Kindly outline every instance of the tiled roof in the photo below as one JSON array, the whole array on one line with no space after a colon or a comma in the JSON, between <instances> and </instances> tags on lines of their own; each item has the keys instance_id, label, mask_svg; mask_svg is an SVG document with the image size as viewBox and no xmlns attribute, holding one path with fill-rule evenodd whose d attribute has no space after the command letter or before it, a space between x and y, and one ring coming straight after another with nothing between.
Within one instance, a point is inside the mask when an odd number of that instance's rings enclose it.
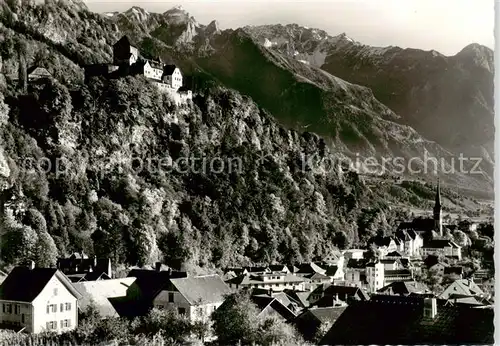
<instances>
[{"instance_id":1,"label":"tiled roof","mask_svg":"<svg viewBox=\"0 0 500 346\"><path fill-rule=\"evenodd\" d=\"M118 314L114 307L108 298L127 297L127 289L133 284L136 279L131 277L127 278L96 281L82 282L73 284L73 285L83 297L79 301L79 309L84 310L93 302L97 308L101 316L106 317L118 317Z\"/></svg>"},{"instance_id":2,"label":"tiled roof","mask_svg":"<svg viewBox=\"0 0 500 346\"><path fill-rule=\"evenodd\" d=\"M378 290L378 293L384 294L395 295L408 295L412 293L418 293L416 294L423 293L428 291L428 287L421 283L414 281L396 281Z\"/></svg>"},{"instance_id":3,"label":"tiled roof","mask_svg":"<svg viewBox=\"0 0 500 346\"><path fill-rule=\"evenodd\" d=\"M0 299L5 300L10 300L24 302L32 302L42 291L53 277L56 276L71 293L78 298L79 294L73 287L71 283L63 273L54 268L38 268L30 269L26 267L15 267L9 274L0 287Z\"/></svg>"},{"instance_id":4,"label":"tiled roof","mask_svg":"<svg viewBox=\"0 0 500 346\"><path fill-rule=\"evenodd\" d=\"M213 303L222 302L225 296L231 292L230 288L226 285L219 275L207 275L205 276L189 277L170 280L172 284L183 297L192 305Z\"/></svg>"},{"instance_id":5,"label":"tiled roof","mask_svg":"<svg viewBox=\"0 0 500 346\"><path fill-rule=\"evenodd\" d=\"M479 295L483 295L484 293L476 283L471 280L467 279L460 279L456 280L452 283L441 293L440 298L444 299L448 299L450 295L455 294L460 294L470 296Z\"/></svg>"},{"instance_id":6,"label":"tiled roof","mask_svg":"<svg viewBox=\"0 0 500 346\"><path fill-rule=\"evenodd\" d=\"M365 345L370 344L395 345L408 344L412 345L419 344L494 344L493 335L494 329L492 309L479 309L463 304L448 304L444 301L437 300L437 314L434 319L424 318L423 313L423 306L424 300L421 298L389 296L374 296L370 301L362 302L356 302L347 307L319 344L324 345L347 344Z\"/></svg>"}]
</instances>

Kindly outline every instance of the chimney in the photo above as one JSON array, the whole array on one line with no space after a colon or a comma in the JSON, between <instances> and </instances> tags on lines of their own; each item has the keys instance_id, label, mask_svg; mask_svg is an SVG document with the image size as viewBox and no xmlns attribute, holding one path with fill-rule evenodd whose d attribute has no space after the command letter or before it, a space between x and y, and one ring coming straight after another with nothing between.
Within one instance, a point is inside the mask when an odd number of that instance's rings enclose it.
<instances>
[{"instance_id":1,"label":"chimney","mask_svg":"<svg viewBox=\"0 0 500 346\"><path fill-rule=\"evenodd\" d=\"M432 297L434 298L424 298L424 318L430 319L434 319L436 317L437 313L437 302L436 298Z\"/></svg>"},{"instance_id":2,"label":"chimney","mask_svg":"<svg viewBox=\"0 0 500 346\"><path fill-rule=\"evenodd\" d=\"M35 262L31 260L29 262L28 260L28 265L27 265L30 270L33 270L35 267Z\"/></svg>"},{"instance_id":3,"label":"chimney","mask_svg":"<svg viewBox=\"0 0 500 346\"><path fill-rule=\"evenodd\" d=\"M162 263L160 262L156 262L155 265L155 269L158 273L159 272L161 271L161 267Z\"/></svg>"}]
</instances>

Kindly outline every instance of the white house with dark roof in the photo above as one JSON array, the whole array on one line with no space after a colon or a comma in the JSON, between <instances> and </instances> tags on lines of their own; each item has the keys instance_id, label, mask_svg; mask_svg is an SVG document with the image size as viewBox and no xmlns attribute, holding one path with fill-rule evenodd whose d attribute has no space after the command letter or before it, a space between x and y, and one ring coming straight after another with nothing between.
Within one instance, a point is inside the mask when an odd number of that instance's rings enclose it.
<instances>
[{"instance_id":1,"label":"white house with dark roof","mask_svg":"<svg viewBox=\"0 0 500 346\"><path fill-rule=\"evenodd\" d=\"M29 267L16 267L9 274L0 287L0 303L2 310L0 321L2 328L21 330L32 333L51 332L61 333L75 329L78 325L78 300L81 296L62 272L54 268L35 268L32 262Z\"/></svg>"},{"instance_id":2,"label":"white house with dark roof","mask_svg":"<svg viewBox=\"0 0 500 346\"><path fill-rule=\"evenodd\" d=\"M203 276L176 278L171 278L166 286L157 293L153 300L153 306L160 309L173 309L177 310L179 314L186 315L190 321L208 321L211 315L223 302L227 294L231 293L229 286L221 279L219 275L207 275Z\"/></svg>"}]
</instances>

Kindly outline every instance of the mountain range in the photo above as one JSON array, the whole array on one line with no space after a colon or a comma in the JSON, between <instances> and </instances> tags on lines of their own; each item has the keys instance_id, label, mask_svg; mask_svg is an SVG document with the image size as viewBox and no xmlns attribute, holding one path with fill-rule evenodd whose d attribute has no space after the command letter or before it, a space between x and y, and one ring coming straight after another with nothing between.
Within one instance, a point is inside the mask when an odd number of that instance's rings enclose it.
<instances>
[{"instance_id":1,"label":"mountain range","mask_svg":"<svg viewBox=\"0 0 500 346\"><path fill-rule=\"evenodd\" d=\"M249 96L285 126L301 131L314 132L324 137L333 149L347 156L376 157L378 162L387 157L402 157L407 162L414 157L432 156L443 160L448 168L457 166L459 155L481 159L480 174L457 173L443 175L443 181L460 188L491 192L493 185L493 52L486 47L474 44L468 46L455 56L447 57L437 52L393 47L370 47L357 42L345 35L331 36L323 30L291 25L270 25L221 30L216 20L207 25L201 24L180 6L161 13L152 13L136 6L122 13L91 14L81 1L57 1L61 9L60 18L16 14L16 27L21 25L32 35L40 35L44 43L55 46L68 58L82 67L86 63L111 61L111 45L125 33L136 43L144 54L177 64L189 78L191 88L203 89L206 84L219 83ZM475 165L472 161L466 163L466 173ZM430 170L422 176L434 180Z\"/></svg>"}]
</instances>

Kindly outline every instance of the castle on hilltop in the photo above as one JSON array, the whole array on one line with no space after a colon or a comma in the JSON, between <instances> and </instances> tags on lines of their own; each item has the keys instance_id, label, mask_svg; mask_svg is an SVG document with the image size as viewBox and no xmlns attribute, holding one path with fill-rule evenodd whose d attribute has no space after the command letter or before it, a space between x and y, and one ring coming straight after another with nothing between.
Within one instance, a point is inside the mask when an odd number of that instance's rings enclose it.
<instances>
[{"instance_id":1,"label":"castle on hilltop","mask_svg":"<svg viewBox=\"0 0 500 346\"><path fill-rule=\"evenodd\" d=\"M183 76L181 71L176 65L163 63L159 57L156 61L142 57L137 47L133 44L127 36L123 36L120 40L115 43L113 47L113 64L94 64L85 66L85 81L87 82L91 76L105 76L109 78L118 78L129 75L142 75L151 81L158 87L160 91L170 94L178 105L192 99L192 91L183 86Z\"/></svg>"}]
</instances>

